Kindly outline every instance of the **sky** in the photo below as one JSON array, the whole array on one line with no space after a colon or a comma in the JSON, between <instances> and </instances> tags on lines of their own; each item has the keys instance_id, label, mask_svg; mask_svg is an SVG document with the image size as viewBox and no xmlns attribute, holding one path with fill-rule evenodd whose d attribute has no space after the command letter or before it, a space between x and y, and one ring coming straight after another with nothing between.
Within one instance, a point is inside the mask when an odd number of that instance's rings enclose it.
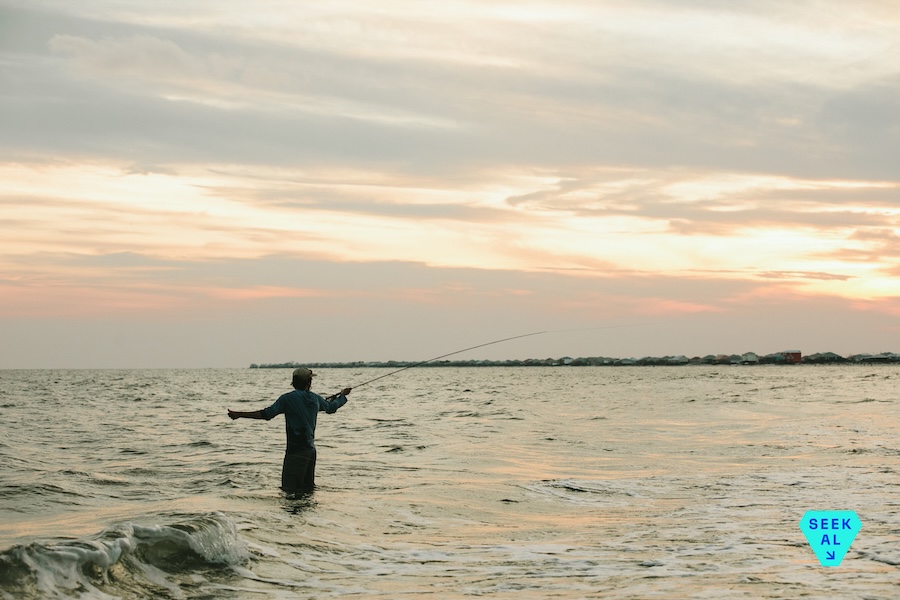
<instances>
[{"instance_id":1,"label":"sky","mask_svg":"<svg viewBox=\"0 0 900 600\"><path fill-rule=\"evenodd\" d=\"M888 0L732 0L379 1L227 0L0 0L0 368L170 368L240 367L269 362L420 360L494 340L540 331L549 332L458 355L464 358L630 357L783 351L856 353L900 350L900 5Z\"/></svg>"}]
</instances>

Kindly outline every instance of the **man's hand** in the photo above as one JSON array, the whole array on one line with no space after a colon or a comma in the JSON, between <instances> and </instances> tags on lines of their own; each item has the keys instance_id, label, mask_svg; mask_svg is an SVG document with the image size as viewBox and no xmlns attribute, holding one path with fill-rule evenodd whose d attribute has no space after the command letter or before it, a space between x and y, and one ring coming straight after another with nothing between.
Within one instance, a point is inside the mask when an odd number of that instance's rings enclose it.
<instances>
[{"instance_id":1,"label":"man's hand","mask_svg":"<svg viewBox=\"0 0 900 600\"><path fill-rule=\"evenodd\" d=\"M347 387L342 390L338 393L333 394L327 397L326 400L332 400L336 398L340 395L344 395L345 396L349 395L352 389L353 388Z\"/></svg>"}]
</instances>

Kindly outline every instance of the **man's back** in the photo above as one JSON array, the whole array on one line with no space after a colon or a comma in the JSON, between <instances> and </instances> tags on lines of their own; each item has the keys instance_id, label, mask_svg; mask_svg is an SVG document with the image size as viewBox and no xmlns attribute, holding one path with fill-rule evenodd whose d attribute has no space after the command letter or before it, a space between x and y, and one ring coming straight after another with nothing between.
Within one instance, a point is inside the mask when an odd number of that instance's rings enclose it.
<instances>
[{"instance_id":1,"label":"man's back","mask_svg":"<svg viewBox=\"0 0 900 600\"><path fill-rule=\"evenodd\" d=\"M269 407L262 411L267 420L281 414L285 415L287 443L286 453L291 454L315 448L314 443L318 412L323 411L333 413L347 402L346 396L340 395L332 400L326 400L317 394L307 390L296 389L282 395Z\"/></svg>"}]
</instances>

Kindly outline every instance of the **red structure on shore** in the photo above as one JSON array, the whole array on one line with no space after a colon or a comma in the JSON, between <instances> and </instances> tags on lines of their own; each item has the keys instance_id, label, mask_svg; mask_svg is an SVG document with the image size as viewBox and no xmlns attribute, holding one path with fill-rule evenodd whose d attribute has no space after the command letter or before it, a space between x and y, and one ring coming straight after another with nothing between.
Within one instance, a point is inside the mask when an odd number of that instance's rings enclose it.
<instances>
[{"instance_id":1,"label":"red structure on shore","mask_svg":"<svg viewBox=\"0 0 900 600\"><path fill-rule=\"evenodd\" d=\"M786 364L799 364L801 361L801 351L797 350L788 350L781 353L784 357Z\"/></svg>"}]
</instances>

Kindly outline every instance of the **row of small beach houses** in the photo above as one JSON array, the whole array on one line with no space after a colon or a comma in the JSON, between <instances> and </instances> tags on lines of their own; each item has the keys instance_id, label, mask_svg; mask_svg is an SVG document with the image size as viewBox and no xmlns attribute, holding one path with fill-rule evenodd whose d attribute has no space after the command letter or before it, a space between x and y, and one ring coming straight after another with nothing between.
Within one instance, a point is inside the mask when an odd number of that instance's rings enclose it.
<instances>
[{"instance_id":1,"label":"row of small beach houses","mask_svg":"<svg viewBox=\"0 0 900 600\"><path fill-rule=\"evenodd\" d=\"M699 365L747 365L770 364L792 365L801 364L839 364L843 363L874 364L900 364L900 354L887 352L879 354L861 354L844 357L832 352L817 353L804 356L796 349L761 356L753 352L727 355L723 354L689 358L683 355L674 356L634 358L613 358L605 357L573 358L569 357L557 358L494 361L488 360L477 360L429 362L429 366L437 367L500 366L632 366ZM425 364L420 362L389 361L385 362L358 362L349 363L308 363L304 365L313 368L334 368L361 367L398 369ZM249 368L295 368L302 365L296 362L251 364Z\"/></svg>"},{"instance_id":2,"label":"row of small beach houses","mask_svg":"<svg viewBox=\"0 0 900 600\"><path fill-rule=\"evenodd\" d=\"M566 365L579 366L588 364L628 366L633 365L687 365L691 364L722 365L797 364L803 361L801 351L791 350L772 354L761 357L753 352L728 355L723 354L689 358L683 355L658 357L628 358L573 359L568 357L561 358L558 364Z\"/></svg>"},{"instance_id":3,"label":"row of small beach houses","mask_svg":"<svg viewBox=\"0 0 900 600\"><path fill-rule=\"evenodd\" d=\"M741 365L780 364L784 365L803 364L874 363L900 363L900 354L888 352L877 354L861 354L845 357L832 352L817 353L805 356L798 350L788 350L761 356L753 352L727 355L723 354L689 358L683 355L658 357L630 358L600 358L580 359L562 358L557 364L574 366L591 365L623 366L636 365Z\"/></svg>"}]
</instances>

